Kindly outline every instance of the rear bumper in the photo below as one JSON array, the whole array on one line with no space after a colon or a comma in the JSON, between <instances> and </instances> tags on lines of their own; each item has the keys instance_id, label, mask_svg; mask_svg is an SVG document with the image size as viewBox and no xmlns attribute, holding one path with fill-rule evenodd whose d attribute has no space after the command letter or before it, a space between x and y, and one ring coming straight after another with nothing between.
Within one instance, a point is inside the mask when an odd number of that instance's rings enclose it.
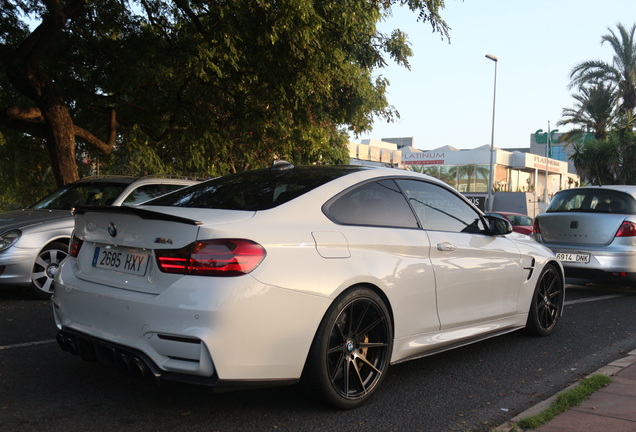
<instances>
[{"instance_id":1,"label":"rear bumper","mask_svg":"<svg viewBox=\"0 0 636 432\"><path fill-rule=\"evenodd\" d=\"M609 270L605 270L588 268L582 268L576 267L568 268L564 266L565 272L567 278L582 279L606 282L636 282L636 273L632 272L617 272Z\"/></svg>"},{"instance_id":2,"label":"rear bumper","mask_svg":"<svg viewBox=\"0 0 636 432\"><path fill-rule=\"evenodd\" d=\"M116 368L121 372L129 376L140 379L150 379L170 381L213 387L220 390L228 389L267 387L282 385L290 385L296 383L298 379L284 380L253 381L243 380L233 381L229 380L221 381L215 373L209 377L204 377L168 372L162 369L149 357L142 352L131 348L97 339L93 337L70 330L64 329L59 331L56 338L59 346L65 351L79 356L86 361L99 363L102 367Z\"/></svg>"},{"instance_id":3,"label":"rear bumper","mask_svg":"<svg viewBox=\"0 0 636 432\"><path fill-rule=\"evenodd\" d=\"M78 279L73 272L73 260L66 260L60 268L52 301L55 320L62 337L69 335L91 347L85 357L89 359L105 350L131 356L134 362L141 360L154 377L212 385L224 383L241 383L247 387L253 387L255 382L292 382L299 379L315 332L331 300L327 298L261 284L249 275L235 278L207 278L192 276L182 277L159 294L149 294L112 287ZM106 364L114 363L107 359Z\"/></svg>"},{"instance_id":4,"label":"rear bumper","mask_svg":"<svg viewBox=\"0 0 636 432\"><path fill-rule=\"evenodd\" d=\"M633 246L629 247L612 248L611 246L599 248L580 246L575 247L560 245L549 245L543 244L555 253L578 254L587 254L591 257L588 263L562 261L566 277L571 278L622 280L636 280L636 247Z\"/></svg>"}]
</instances>

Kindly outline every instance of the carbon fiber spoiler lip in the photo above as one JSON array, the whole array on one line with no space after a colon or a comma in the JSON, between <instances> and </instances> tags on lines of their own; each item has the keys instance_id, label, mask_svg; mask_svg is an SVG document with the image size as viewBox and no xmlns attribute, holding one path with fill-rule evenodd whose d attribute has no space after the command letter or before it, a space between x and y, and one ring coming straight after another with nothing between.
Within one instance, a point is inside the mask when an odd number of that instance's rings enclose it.
<instances>
[{"instance_id":1,"label":"carbon fiber spoiler lip","mask_svg":"<svg viewBox=\"0 0 636 432\"><path fill-rule=\"evenodd\" d=\"M147 220L157 220L166 221L198 226L203 224L201 222L196 220L154 211L143 209L138 207L124 206L96 206L86 205L77 207L73 210L73 214L99 213L116 214L132 214Z\"/></svg>"}]
</instances>

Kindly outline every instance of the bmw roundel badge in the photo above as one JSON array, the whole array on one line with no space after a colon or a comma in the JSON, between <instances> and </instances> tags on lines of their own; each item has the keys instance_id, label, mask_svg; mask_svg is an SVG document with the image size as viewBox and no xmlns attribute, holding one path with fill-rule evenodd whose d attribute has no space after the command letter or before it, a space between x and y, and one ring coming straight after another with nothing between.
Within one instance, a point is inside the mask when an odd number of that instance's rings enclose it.
<instances>
[{"instance_id":1,"label":"bmw roundel badge","mask_svg":"<svg viewBox=\"0 0 636 432\"><path fill-rule=\"evenodd\" d=\"M115 225L112 222L108 224L108 233L109 233L111 237L115 237L117 234L117 229Z\"/></svg>"}]
</instances>

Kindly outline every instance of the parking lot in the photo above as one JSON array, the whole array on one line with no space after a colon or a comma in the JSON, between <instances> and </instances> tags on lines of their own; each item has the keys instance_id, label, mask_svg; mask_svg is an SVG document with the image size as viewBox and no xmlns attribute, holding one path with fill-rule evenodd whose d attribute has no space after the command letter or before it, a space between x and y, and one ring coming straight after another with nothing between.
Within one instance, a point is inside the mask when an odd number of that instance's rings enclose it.
<instances>
[{"instance_id":1,"label":"parking lot","mask_svg":"<svg viewBox=\"0 0 636 432\"><path fill-rule=\"evenodd\" d=\"M604 286L584 287L568 285L565 314L557 332L549 338L532 338L516 332L457 350L393 366L381 392L366 405L354 411L339 411L324 407L304 397L296 387L217 393L207 388L173 384L156 385L152 382L138 382L112 369L106 369L61 351L54 340L56 332L48 301L32 300L17 290L10 289L0 292L0 383L0 431L180 431L272 431L350 430L393 431L489 430L525 409L636 347L633 318L636 308L636 296L631 289Z\"/></svg>"}]
</instances>

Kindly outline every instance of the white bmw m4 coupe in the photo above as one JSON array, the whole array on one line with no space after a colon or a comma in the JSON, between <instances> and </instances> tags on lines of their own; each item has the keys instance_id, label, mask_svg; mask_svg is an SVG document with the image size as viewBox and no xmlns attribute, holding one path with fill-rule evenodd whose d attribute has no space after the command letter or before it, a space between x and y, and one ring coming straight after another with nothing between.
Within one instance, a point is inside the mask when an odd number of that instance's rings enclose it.
<instances>
[{"instance_id":1,"label":"white bmw m4 coupe","mask_svg":"<svg viewBox=\"0 0 636 432\"><path fill-rule=\"evenodd\" d=\"M55 279L53 306L61 348L87 360L162 379L218 386L274 385L299 382L325 402L342 409L355 408L376 393L390 365L521 329L540 337L553 333L564 305L564 269L553 253L527 236L512 232L510 222L494 216L485 216L459 193L433 177L396 169L355 166L297 166L278 160L272 167L220 177L165 195L137 207L79 207L76 212L76 226L68 254Z\"/></svg>"}]
</instances>

